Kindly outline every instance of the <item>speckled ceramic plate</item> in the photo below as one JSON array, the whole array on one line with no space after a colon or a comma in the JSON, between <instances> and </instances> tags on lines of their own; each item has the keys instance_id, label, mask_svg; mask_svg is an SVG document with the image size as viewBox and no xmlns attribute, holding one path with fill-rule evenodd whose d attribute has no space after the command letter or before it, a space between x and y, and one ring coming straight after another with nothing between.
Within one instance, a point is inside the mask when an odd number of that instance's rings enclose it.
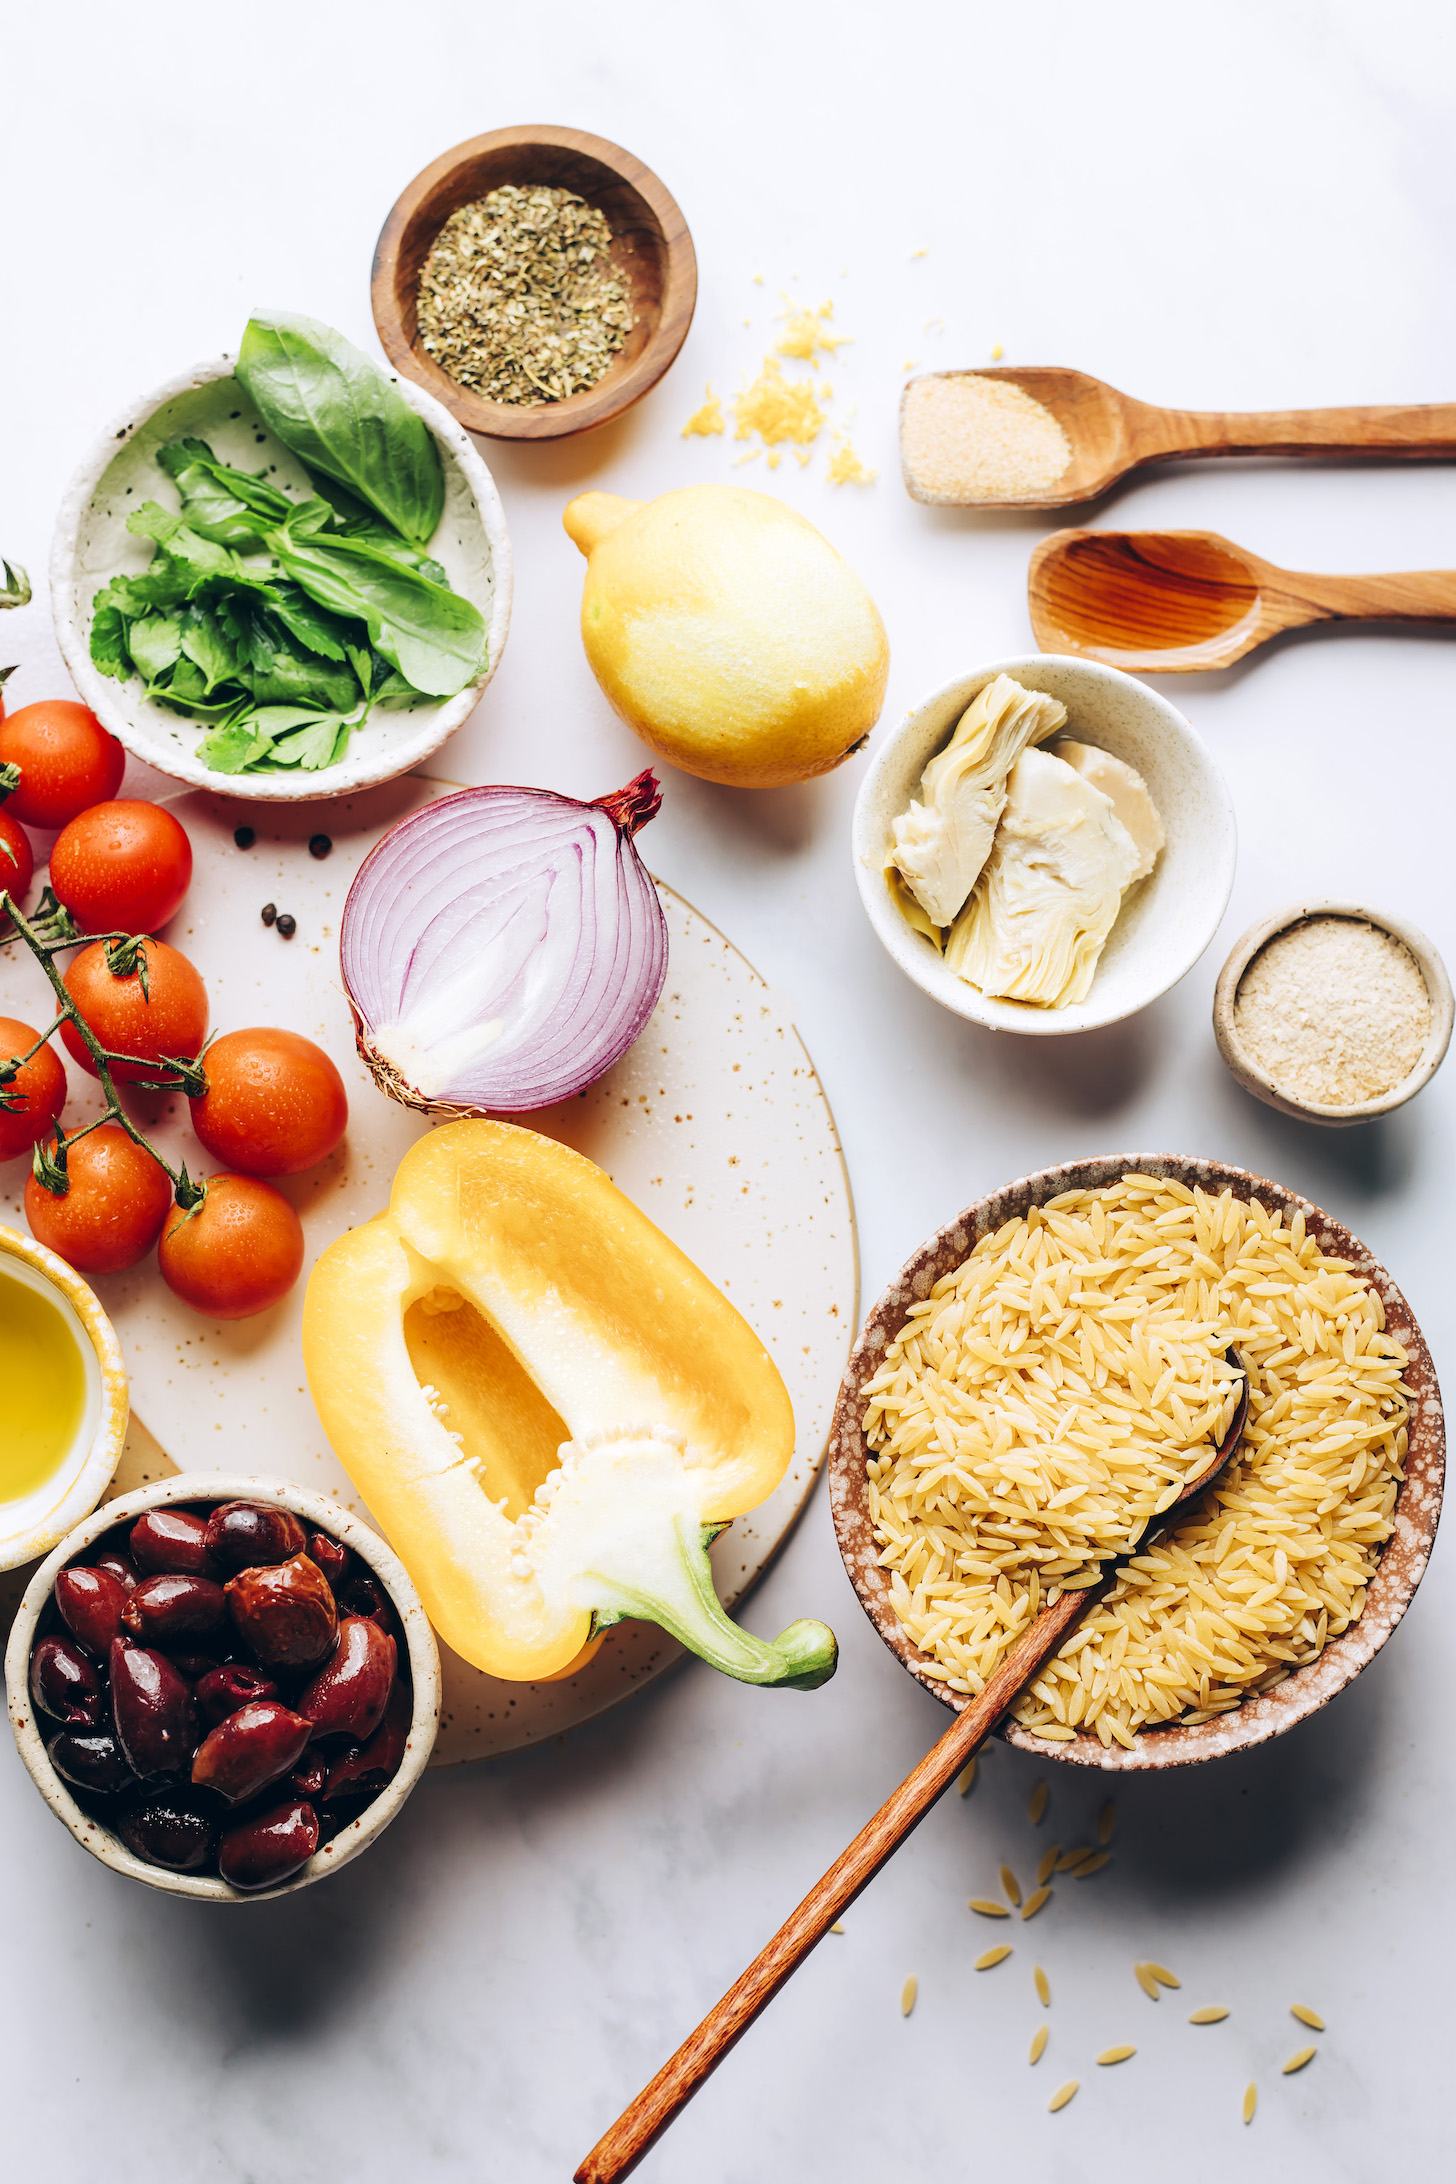
<instances>
[{"instance_id":1,"label":"speckled ceramic plate","mask_svg":"<svg viewBox=\"0 0 1456 2184\"><path fill-rule=\"evenodd\" d=\"M787 1382L799 1428L796 1457L774 1496L723 1533L712 1554L721 1594L731 1606L748 1590L782 1545L816 1477L859 1306L851 1195L832 1116L808 1055L777 998L732 943L670 888L659 886L669 928L668 982L648 1029L615 1069L574 1101L519 1120L569 1143L597 1162L726 1293L763 1339ZM170 800L195 844L195 882L166 937L194 960L207 981L215 1028L282 1023L318 1041L336 1060L350 1093L351 1125L342 1147L316 1171L280 1182L304 1222L308 1265L335 1237L383 1208L396 1164L429 1123L380 1095L357 1057L338 972L337 933L345 895L363 857L392 822L452 786L411 776L324 806L259 806L197 791ZM170 1295L150 1258L137 1269L93 1282L125 1350L134 1407L177 1469L267 1472L331 1494L368 1517L322 1434L304 1383L299 1347L304 1282L275 1310L229 1326L201 1319ZM434 1765L514 1749L587 1720L681 1657L679 1648L652 1624L621 1624L579 1676L544 1686L504 1684L482 1676L441 1647L445 1700ZM0 952L0 1012L43 1026L50 998L38 968L14 946ZM163 1096L155 1134L170 1159L199 1157L197 1141ZM24 1230L22 1163L8 1164L0 1180L0 1219ZM98 1111L99 1088L68 1062L68 1125ZM259 922L269 900L299 921L291 942ZM333 851L317 862L306 845L325 829ZM253 848L237 849L232 830L244 823L257 831Z\"/></svg>"},{"instance_id":2,"label":"speckled ceramic plate","mask_svg":"<svg viewBox=\"0 0 1456 2184\"><path fill-rule=\"evenodd\" d=\"M1309 1716L1352 1680L1382 1647L1409 1604L1428 1561L1440 1513L1445 1463L1444 1419L1434 1363L1410 1308L1386 1271L1347 1229L1311 1202L1271 1181L1217 1161L1129 1154L1069 1163L1017 1180L973 1204L916 1253L872 1309L842 1381L829 1441L831 1503L840 1549L861 1603L888 1648L927 1689L957 1711L966 1702L939 1682L940 1665L917 1648L892 1610L888 1575L879 1565L868 1508L862 1390L917 1301L1003 1223L1070 1189L1100 1189L1130 1170L1165 1177L1217 1194L1226 1189L1291 1218L1299 1210L1322 1252L1345 1260L1380 1293L1389 1332L1409 1353L1405 1380L1412 1396L1406 1477L1397 1497L1394 1534L1385 1546L1360 1619L1309 1664L1263 1695L1249 1697L1236 1710L1200 1724L1141 1732L1130 1750L1083 1732L1067 1743L1040 1739L1010 1720L997 1733L1045 1759L1115 1771L1145 1771L1192 1763L1262 1743Z\"/></svg>"}]
</instances>

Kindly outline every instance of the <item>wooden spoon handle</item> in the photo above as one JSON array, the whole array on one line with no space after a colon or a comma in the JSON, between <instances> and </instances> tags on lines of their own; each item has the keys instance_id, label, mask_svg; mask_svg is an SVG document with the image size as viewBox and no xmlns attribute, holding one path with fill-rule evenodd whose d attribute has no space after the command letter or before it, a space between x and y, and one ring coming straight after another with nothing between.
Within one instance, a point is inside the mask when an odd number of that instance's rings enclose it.
<instances>
[{"instance_id":1,"label":"wooden spoon handle","mask_svg":"<svg viewBox=\"0 0 1456 2184\"><path fill-rule=\"evenodd\" d=\"M1362 454L1386 458L1434 458L1456 456L1456 404L1361 407L1243 413L1181 412L1139 403L1135 430L1139 459L1248 453L1310 457Z\"/></svg>"},{"instance_id":2,"label":"wooden spoon handle","mask_svg":"<svg viewBox=\"0 0 1456 2184\"><path fill-rule=\"evenodd\" d=\"M1313 620L1380 619L1441 623L1456 620L1456 571L1429 571L1347 576L1280 571L1262 590L1270 604L1287 610L1291 626Z\"/></svg>"},{"instance_id":3,"label":"wooden spoon handle","mask_svg":"<svg viewBox=\"0 0 1456 2184\"><path fill-rule=\"evenodd\" d=\"M1036 1617L1006 1655L979 1696L969 1701L933 1748L866 1825L720 2001L586 2157L575 2173L575 2184L612 2184L628 2175L841 1914L854 1901L973 1756L1018 1694L1088 1607L1118 1580L1115 1563L1093 1586L1066 1593Z\"/></svg>"}]
</instances>

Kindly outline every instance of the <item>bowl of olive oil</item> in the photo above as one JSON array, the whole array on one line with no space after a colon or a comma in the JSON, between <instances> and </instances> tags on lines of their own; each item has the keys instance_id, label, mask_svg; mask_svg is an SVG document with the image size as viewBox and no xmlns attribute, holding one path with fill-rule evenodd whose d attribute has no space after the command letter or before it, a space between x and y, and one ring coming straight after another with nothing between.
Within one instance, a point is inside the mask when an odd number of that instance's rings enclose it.
<instances>
[{"instance_id":1,"label":"bowl of olive oil","mask_svg":"<svg viewBox=\"0 0 1456 2184\"><path fill-rule=\"evenodd\" d=\"M60 1258L21 1233L0 1225L0 1571L43 1555L98 1504L116 1469L125 1437L128 1417L127 1381L118 1339L93 1291Z\"/></svg>"}]
</instances>

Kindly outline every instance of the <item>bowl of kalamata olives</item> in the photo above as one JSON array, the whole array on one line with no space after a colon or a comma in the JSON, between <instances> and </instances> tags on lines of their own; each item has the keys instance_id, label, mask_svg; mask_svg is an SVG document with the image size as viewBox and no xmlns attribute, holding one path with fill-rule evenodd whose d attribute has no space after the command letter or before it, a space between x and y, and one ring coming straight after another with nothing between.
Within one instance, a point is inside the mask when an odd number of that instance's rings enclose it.
<instances>
[{"instance_id":1,"label":"bowl of kalamata olives","mask_svg":"<svg viewBox=\"0 0 1456 2184\"><path fill-rule=\"evenodd\" d=\"M16 1744L43 1796L81 1844L110 1867L173 1894L225 1902L282 1894L324 1877L361 1852L394 1817L425 1767L438 1727L440 1676L435 1639L409 1575L381 1538L331 1499L271 1478L174 1476L111 1502L74 1529L39 1569L27 1590L6 1651L6 1680Z\"/></svg>"}]
</instances>

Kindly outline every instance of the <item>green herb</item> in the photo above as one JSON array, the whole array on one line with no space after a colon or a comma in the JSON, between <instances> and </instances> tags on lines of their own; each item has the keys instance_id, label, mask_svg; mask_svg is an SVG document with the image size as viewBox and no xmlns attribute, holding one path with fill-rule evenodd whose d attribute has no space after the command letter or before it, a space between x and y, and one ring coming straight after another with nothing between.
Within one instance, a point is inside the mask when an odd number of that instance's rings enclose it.
<instances>
[{"instance_id":1,"label":"green herb","mask_svg":"<svg viewBox=\"0 0 1456 2184\"><path fill-rule=\"evenodd\" d=\"M149 698L212 728L197 750L203 763L223 774L294 767L311 772L337 763L371 709L453 696L479 675L486 658L486 627L477 609L453 590L424 545L438 522L443 490L437 453L426 429L386 379L337 336L307 320L252 321L237 374L284 444L310 467L318 490L298 499L268 480L220 462L207 442L190 436L163 445L156 459L180 497L176 511L147 500L128 517L128 531L155 541L154 561L139 575L114 577L95 600L91 641L92 662L115 680L140 675Z\"/></svg>"}]
</instances>

